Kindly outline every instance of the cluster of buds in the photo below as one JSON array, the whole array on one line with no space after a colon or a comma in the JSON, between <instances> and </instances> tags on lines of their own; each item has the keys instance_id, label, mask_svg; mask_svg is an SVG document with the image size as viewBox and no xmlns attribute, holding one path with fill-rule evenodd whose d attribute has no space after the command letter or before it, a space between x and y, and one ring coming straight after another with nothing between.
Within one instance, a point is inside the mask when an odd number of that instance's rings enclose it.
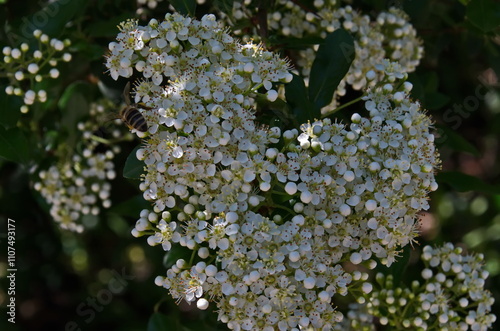
<instances>
[{"instance_id":1,"label":"cluster of buds","mask_svg":"<svg viewBox=\"0 0 500 331\"><path fill-rule=\"evenodd\" d=\"M63 229L78 232L82 232L85 228L85 219L88 218L90 225L92 217L98 216L103 210L111 206L110 194L111 188L111 182L116 176L115 166L113 162L114 156L120 152L120 148L116 145L111 148L101 146L101 137L95 135L99 130L99 125L106 115L105 111L106 107L99 103L92 103L90 110L90 119L86 122L80 122L77 126L82 138L80 151L72 155L73 151L59 150L59 163L46 170L38 171L38 181L35 182L34 187L50 206L50 214L56 223ZM119 130L112 130L113 137L119 136Z\"/></svg>"},{"instance_id":2,"label":"cluster of buds","mask_svg":"<svg viewBox=\"0 0 500 331\"><path fill-rule=\"evenodd\" d=\"M345 329L362 330L372 330L375 316L382 325L390 325L399 329L432 330L488 330L496 320L496 316L491 313L494 300L490 292L484 288L488 273L484 268L482 255L464 255L461 247L455 247L450 242L439 247L424 246L421 258L425 266L421 273L421 280L414 280L410 287L395 287L393 276L389 275L377 274L376 279L379 287L374 290L369 296L361 297L361 304L353 306L346 322Z\"/></svg>"},{"instance_id":3,"label":"cluster of buds","mask_svg":"<svg viewBox=\"0 0 500 331\"><path fill-rule=\"evenodd\" d=\"M72 57L70 53L65 51L71 44L69 40L62 41L54 38L50 38L40 30L35 30L33 34L38 43L38 49L30 49L30 46L26 43L21 44L19 48L12 48L7 46L3 48L4 61L0 65L1 71L4 72L9 81L9 85L6 86L5 91L7 95L14 95L23 98L23 104L19 110L23 113L27 113L30 106L37 102L47 102L47 93L45 90L36 88L37 83L42 82L46 78L50 78L54 79L58 78L60 73L57 67L59 61L70 62Z\"/></svg>"}]
</instances>

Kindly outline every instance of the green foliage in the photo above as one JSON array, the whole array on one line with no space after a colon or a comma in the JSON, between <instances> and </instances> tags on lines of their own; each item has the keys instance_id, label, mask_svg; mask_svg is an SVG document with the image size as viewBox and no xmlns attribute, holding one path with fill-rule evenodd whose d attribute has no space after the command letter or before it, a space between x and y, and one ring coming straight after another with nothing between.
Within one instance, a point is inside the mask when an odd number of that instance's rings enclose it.
<instances>
[{"instance_id":1,"label":"green foliage","mask_svg":"<svg viewBox=\"0 0 500 331\"><path fill-rule=\"evenodd\" d=\"M354 41L348 32L342 29L338 29L328 35L318 49L316 56L311 69L309 92L309 97L314 106L315 117L318 118L322 107L327 106L332 100L339 83L346 74L355 56Z\"/></svg>"},{"instance_id":2,"label":"green foliage","mask_svg":"<svg viewBox=\"0 0 500 331\"><path fill-rule=\"evenodd\" d=\"M190 260L192 251L187 248L180 245L173 245L171 249L165 254L163 261L163 266L168 269L174 265L176 261L180 259L185 259L183 260L188 261Z\"/></svg>"},{"instance_id":3,"label":"green foliage","mask_svg":"<svg viewBox=\"0 0 500 331\"><path fill-rule=\"evenodd\" d=\"M467 18L478 28L483 32L487 33L499 28L500 24L500 4L498 1L488 0L475 0L469 2L466 8Z\"/></svg>"},{"instance_id":4,"label":"green foliage","mask_svg":"<svg viewBox=\"0 0 500 331\"><path fill-rule=\"evenodd\" d=\"M177 330L181 330L182 326L173 318L169 316L166 316L160 313L154 313L149 320L147 327L147 331L155 331L168 330L173 328Z\"/></svg>"},{"instance_id":5,"label":"green foliage","mask_svg":"<svg viewBox=\"0 0 500 331\"><path fill-rule=\"evenodd\" d=\"M320 114L319 109L313 107L311 102L307 93L307 89L304 82L303 78L297 75L293 74L293 80L285 86L285 91L286 100L290 107L292 113L295 117L298 123L305 123L308 121L314 121L315 118L319 118Z\"/></svg>"},{"instance_id":6,"label":"green foliage","mask_svg":"<svg viewBox=\"0 0 500 331\"><path fill-rule=\"evenodd\" d=\"M127 158L123 171L123 176L126 178L135 179L139 179L142 173L144 173L144 164L143 162L138 160L136 156L137 151L140 147L141 146L136 146L130 153Z\"/></svg>"},{"instance_id":7,"label":"green foliage","mask_svg":"<svg viewBox=\"0 0 500 331\"><path fill-rule=\"evenodd\" d=\"M7 160L19 163L23 165L28 165L30 161L29 154L30 150L28 141L23 132L18 128L5 129L2 127L0 127L0 157L1 157Z\"/></svg>"},{"instance_id":8,"label":"green foliage","mask_svg":"<svg viewBox=\"0 0 500 331\"><path fill-rule=\"evenodd\" d=\"M50 3L32 15L28 16L27 20L25 20L20 28L20 31L31 34L35 29L42 29L47 34L53 36L60 34L68 23L76 19L77 21L81 18L80 14L84 12L88 2L84 0L73 0L69 1L65 0L59 0Z\"/></svg>"},{"instance_id":9,"label":"green foliage","mask_svg":"<svg viewBox=\"0 0 500 331\"><path fill-rule=\"evenodd\" d=\"M500 194L500 187L486 183L480 179L476 177L460 172L454 171L450 171L446 172L442 171L437 175L439 183L447 184L455 190L459 192L465 192L470 191L487 193L492 194Z\"/></svg>"},{"instance_id":10,"label":"green foliage","mask_svg":"<svg viewBox=\"0 0 500 331\"><path fill-rule=\"evenodd\" d=\"M8 95L4 93L0 93L0 117L2 120L0 123L6 129L14 127L17 123L21 116L21 113L17 110L22 106L22 101L19 97L15 96ZM0 86L0 90L5 90L5 86Z\"/></svg>"},{"instance_id":11,"label":"green foliage","mask_svg":"<svg viewBox=\"0 0 500 331\"><path fill-rule=\"evenodd\" d=\"M176 10L178 12L184 15L187 15L194 16L195 11L196 7L196 0L168 0L171 4Z\"/></svg>"}]
</instances>

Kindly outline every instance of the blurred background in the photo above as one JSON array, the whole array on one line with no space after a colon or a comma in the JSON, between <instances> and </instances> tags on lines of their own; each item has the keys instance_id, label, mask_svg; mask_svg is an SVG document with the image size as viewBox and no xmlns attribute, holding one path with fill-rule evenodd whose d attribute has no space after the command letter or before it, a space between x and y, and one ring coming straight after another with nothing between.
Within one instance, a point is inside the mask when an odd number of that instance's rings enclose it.
<instances>
[{"instance_id":1,"label":"blurred background","mask_svg":"<svg viewBox=\"0 0 500 331\"><path fill-rule=\"evenodd\" d=\"M50 98L46 104L33 106L28 115L20 115L21 99L4 94L8 81L4 72L0 72L0 144L7 147L13 134L9 129L16 123L35 128L33 136L27 138L29 151L19 156L0 158L0 307L0 330L86 330L103 328L125 330L224 330L224 326L216 322L215 315L183 305L178 309L165 290L154 285L155 276L165 274L164 257L161 250L148 246L144 238L133 238L130 233L141 210L148 207L138 189L138 180L122 178L127 158L138 142L127 139L116 139L120 149L114 159L116 178L111 181L111 207L83 220L86 230L80 234L60 229L50 216L50 207L34 186L33 168L47 168L58 154L56 146L66 143L69 150L78 148L79 134L74 128L76 122L86 117L92 102L104 96L112 101L107 112L119 111L125 81L114 82L105 72L104 62L108 44L116 38L118 23L134 16L143 23L152 18L161 19L171 7L168 1L83 0L39 1L0 1L0 22L4 23L0 35L0 48L33 42L31 31L40 28L52 38L71 39L72 62L61 64L59 77L43 84ZM431 194L431 210L422 215L422 236L412 252L405 279L418 272L417 257L424 244L437 244L450 241L485 256L485 266L490 274L488 286L497 300L494 311L500 312L500 142L500 67L499 2L479 0L484 10L477 12L465 0L351 1L352 6L374 17L381 11L393 6L404 8L423 42L425 53L420 65L409 79L414 85L413 93L436 122L437 143L441 154L443 170L438 176L439 189ZM16 280L16 325L6 323L7 288L7 218L15 220ZM196 7L196 17L228 5L231 1L206 1ZM118 125L119 135L127 136L127 128ZM73 120L61 120L69 113L76 114ZM103 93L102 85L110 88L109 94ZM274 44L274 49L287 53ZM24 148L13 144L12 149Z\"/></svg>"}]
</instances>

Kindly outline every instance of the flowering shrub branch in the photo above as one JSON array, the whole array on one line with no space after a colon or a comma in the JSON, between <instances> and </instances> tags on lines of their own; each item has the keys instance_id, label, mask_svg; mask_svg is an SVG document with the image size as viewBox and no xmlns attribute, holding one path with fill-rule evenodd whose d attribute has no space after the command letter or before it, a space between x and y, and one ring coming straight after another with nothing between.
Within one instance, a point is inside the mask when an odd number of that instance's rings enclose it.
<instances>
[{"instance_id":1,"label":"flowering shrub branch","mask_svg":"<svg viewBox=\"0 0 500 331\"><path fill-rule=\"evenodd\" d=\"M328 118L302 124L300 128L287 130L259 125L255 112L257 93L264 93L270 102L279 98L279 84L291 81L288 63L257 45L237 43L212 15L206 15L199 21L176 14L167 14L163 23L153 20L145 27L133 21L123 22L116 42L111 43L107 66L112 76L130 78L136 70L145 79L137 84L135 101L145 103L148 108L141 110L149 128L147 133L136 132L145 141L136 156L146 164L140 187L146 200L153 204L153 210L143 210L133 232L134 236L148 236L149 245L161 245L164 251L191 250L190 258L173 260L166 277L158 277L156 283L168 289L174 298L197 303L198 308L207 309L210 300L217 304L219 319L235 330L267 330L311 327L325 330L338 327L343 315L335 310L334 295L355 291L355 285L366 294L372 290L370 283L353 281L367 278L364 274L347 272L343 263L363 264L372 269L379 261L388 266L395 262L401 248L411 243L418 234L418 211L428 209L427 194L437 188L433 173L440 163L430 131L431 121L409 95L412 85L406 81L407 74L399 64L383 60L366 72L367 91L359 100L364 102L367 115L353 114L350 124L334 123Z\"/></svg>"}]
</instances>

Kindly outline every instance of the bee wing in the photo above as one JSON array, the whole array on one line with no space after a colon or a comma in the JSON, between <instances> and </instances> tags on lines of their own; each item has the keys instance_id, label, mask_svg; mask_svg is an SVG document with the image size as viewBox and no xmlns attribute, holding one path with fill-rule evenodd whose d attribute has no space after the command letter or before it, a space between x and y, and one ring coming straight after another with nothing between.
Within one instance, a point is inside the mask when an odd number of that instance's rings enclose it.
<instances>
[{"instance_id":1,"label":"bee wing","mask_svg":"<svg viewBox=\"0 0 500 331\"><path fill-rule=\"evenodd\" d=\"M143 103L141 102L136 105L143 109L150 110L155 108L151 107L145 106L147 105Z\"/></svg>"},{"instance_id":2,"label":"bee wing","mask_svg":"<svg viewBox=\"0 0 500 331\"><path fill-rule=\"evenodd\" d=\"M130 80L126 85L123 92L123 97L127 105L129 105L131 104L130 95Z\"/></svg>"},{"instance_id":3,"label":"bee wing","mask_svg":"<svg viewBox=\"0 0 500 331\"><path fill-rule=\"evenodd\" d=\"M117 120L117 119L121 119L121 118L120 114L116 112L112 112L105 115L103 119L102 118L103 123L106 123Z\"/></svg>"}]
</instances>

